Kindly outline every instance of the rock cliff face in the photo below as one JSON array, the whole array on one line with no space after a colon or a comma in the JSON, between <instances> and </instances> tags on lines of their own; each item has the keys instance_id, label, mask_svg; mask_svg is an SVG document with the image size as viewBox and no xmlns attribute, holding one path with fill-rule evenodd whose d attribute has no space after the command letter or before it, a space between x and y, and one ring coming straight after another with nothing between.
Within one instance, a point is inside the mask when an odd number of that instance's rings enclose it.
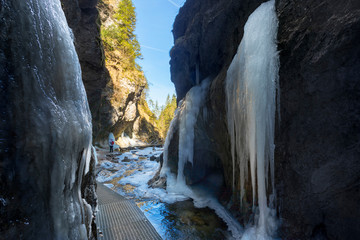
<instances>
[{"instance_id":1,"label":"rock cliff face","mask_svg":"<svg viewBox=\"0 0 360 240\"><path fill-rule=\"evenodd\" d=\"M77 53L80 61L82 72L82 77L86 90L90 108L92 114L93 128L93 135L96 136L100 130L100 113L102 94L103 91L110 79L108 72L104 64L104 55L100 35L100 27L99 14L96 7L98 0L61 0L63 10L64 10L70 28L71 28L74 35L74 41Z\"/></svg>"},{"instance_id":2,"label":"rock cliff face","mask_svg":"<svg viewBox=\"0 0 360 240\"><path fill-rule=\"evenodd\" d=\"M253 1L237 1L233 0L227 1L220 1L216 0L204 1L188 0L180 10L173 26L174 46L170 53L171 57L171 80L175 84L178 100L182 99L190 88L195 85L197 76L201 80L209 76L213 78L218 75L221 70L229 65L234 55L241 40L243 32L243 27L248 17L263 1L259 0Z\"/></svg>"},{"instance_id":3,"label":"rock cliff face","mask_svg":"<svg viewBox=\"0 0 360 240\"><path fill-rule=\"evenodd\" d=\"M360 120L360 7L359 1L347 1L346 4L335 1L304 1L300 3L278 0L277 5L279 20L279 29L278 36L281 66L280 65L281 119L276 138L276 171L280 216L284 219L282 227L284 235L289 239L308 239L320 234L330 239L352 239L360 234L360 211L359 207L360 197L360 164L359 160Z\"/></svg>"},{"instance_id":4,"label":"rock cliff face","mask_svg":"<svg viewBox=\"0 0 360 240\"><path fill-rule=\"evenodd\" d=\"M143 75L134 77L129 77L123 74L127 72L122 67L123 56L118 52L105 50L101 39L100 30L100 26L110 24L114 21L112 15L119 1L107 0L102 1L94 0L77 0L73 1L65 0L61 0L63 9L66 15L68 23L72 30L74 35L76 48L79 58L81 64L83 81L86 89L93 121L93 134L95 142L101 142L108 137L109 132L113 132L116 138L120 136L122 132L132 133L134 131L134 136L147 141L160 141L160 137L153 125L148 121L146 116L139 110L140 100L143 96L145 87L147 83ZM143 104L142 108L148 107Z\"/></svg>"},{"instance_id":5,"label":"rock cliff face","mask_svg":"<svg viewBox=\"0 0 360 240\"><path fill-rule=\"evenodd\" d=\"M99 114L99 130L96 137L98 141L107 138L108 132L113 132L116 138L120 137L123 132L127 133L131 137L137 138L149 142L160 142L160 136L156 129L149 121L144 109L150 111L145 100L145 89L147 86L147 81L141 69L137 67L133 68L129 67L128 60L129 57L120 49L104 46L104 59L109 78L108 83L102 92L102 99ZM101 0L97 7L99 11L99 19L103 29L110 28L119 22L114 16L115 16L120 1L114 0Z\"/></svg>"},{"instance_id":6,"label":"rock cliff face","mask_svg":"<svg viewBox=\"0 0 360 240\"><path fill-rule=\"evenodd\" d=\"M305 1L300 2L280 0L276 2L279 19L279 29L278 36L280 56L280 112L281 120L277 124L275 144L275 151L277 203L282 224L280 234L283 239L307 239L319 237L334 239L349 239L360 234L360 210L356 206L360 200L359 185L359 126L360 113L359 88L359 72L360 10L358 1L349 1L345 4L332 1ZM196 82L210 76L212 81L205 105L210 120L205 124L199 117L195 129L195 146L202 149L195 149L195 164L207 152L213 163L222 165L227 196L233 195L235 201L238 194L239 184L235 178L235 191L231 191L232 175L232 166L226 122L224 83L227 69L242 38L244 24L249 16L263 1L202 1L188 0L180 10L175 22L173 31L175 44L171 52L171 73L179 101ZM207 175L195 176L188 175L188 183L192 183L198 179ZM190 172L205 172L195 165ZM177 162L177 154L170 155L171 160ZM176 147L176 139L170 146Z\"/></svg>"}]
</instances>

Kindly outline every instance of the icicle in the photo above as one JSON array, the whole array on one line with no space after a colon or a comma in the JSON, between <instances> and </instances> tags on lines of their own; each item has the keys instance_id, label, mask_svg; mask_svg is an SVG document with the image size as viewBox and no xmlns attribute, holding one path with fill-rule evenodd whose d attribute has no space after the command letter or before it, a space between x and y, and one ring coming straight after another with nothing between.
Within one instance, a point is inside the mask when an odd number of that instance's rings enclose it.
<instances>
[{"instance_id":1,"label":"icicle","mask_svg":"<svg viewBox=\"0 0 360 240\"><path fill-rule=\"evenodd\" d=\"M268 222L269 212L266 191L269 182L268 177L268 171L270 167L271 186L271 190L274 194L274 128L276 104L276 88L278 85L278 68L279 62L277 50L276 39L277 29L278 23L275 11L274 0L271 0L258 7L250 16L244 28L244 35L237 52L228 70L226 80L227 112L228 128L231 141L231 151L233 167L233 189L235 182L235 174L236 162L239 166L240 178L240 195L243 199L245 192L245 182L248 178L248 166L250 166L250 171L252 187L253 205L255 202L255 198L257 195L259 211L258 228L262 233L268 232Z\"/></svg>"},{"instance_id":2,"label":"icicle","mask_svg":"<svg viewBox=\"0 0 360 240\"><path fill-rule=\"evenodd\" d=\"M196 85L199 85L200 83L200 75L199 64L197 61L196 66Z\"/></svg>"},{"instance_id":3,"label":"icicle","mask_svg":"<svg viewBox=\"0 0 360 240\"><path fill-rule=\"evenodd\" d=\"M179 117L179 108L178 108L175 110L174 117L170 123L170 124L165 141L164 145L163 158L163 165L160 174L162 177L169 176L170 172L169 173L168 162L168 149L171 141L173 137L173 135L176 130L176 126L178 125ZM183 101L179 101L179 106L181 106Z\"/></svg>"},{"instance_id":4,"label":"icicle","mask_svg":"<svg viewBox=\"0 0 360 240\"><path fill-rule=\"evenodd\" d=\"M184 171L184 167L187 161L193 164L194 146L194 142L195 136L194 129L200 109L204 102L208 87L210 82L209 79L204 79L201 84L193 87L187 94L184 101L181 111L180 115L179 138L179 154L178 169L177 182L180 183L185 184Z\"/></svg>"},{"instance_id":5,"label":"icicle","mask_svg":"<svg viewBox=\"0 0 360 240\"><path fill-rule=\"evenodd\" d=\"M208 119L208 111L206 106L203 106L203 111L202 114L203 112L202 118L203 116L203 121L206 123Z\"/></svg>"},{"instance_id":6,"label":"icicle","mask_svg":"<svg viewBox=\"0 0 360 240\"><path fill-rule=\"evenodd\" d=\"M95 167L98 163L98 159L96 149L93 145L92 148L92 153L94 157L95 163Z\"/></svg>"}]
</instances>

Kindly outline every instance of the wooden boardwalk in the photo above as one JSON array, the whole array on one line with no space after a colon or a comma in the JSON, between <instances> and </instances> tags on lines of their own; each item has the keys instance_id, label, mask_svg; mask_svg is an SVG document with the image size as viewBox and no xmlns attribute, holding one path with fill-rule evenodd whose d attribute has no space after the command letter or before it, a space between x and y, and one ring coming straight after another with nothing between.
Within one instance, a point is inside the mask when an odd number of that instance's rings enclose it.
<instances>
[{"instance_id":1,"label":"wooden boardwalk","mask_svg":"<svg viewBox=\"0 0 360 240\"><path fill-rule=\"evenodd\" d=\"M98 203L99 211L96 216L96 221L97 225L100 230L99 239L104 240L160 240L162 239L155 229L134 202L123 197L100 183L98 183L97 186Z\"/></svg>"}]
</instances>

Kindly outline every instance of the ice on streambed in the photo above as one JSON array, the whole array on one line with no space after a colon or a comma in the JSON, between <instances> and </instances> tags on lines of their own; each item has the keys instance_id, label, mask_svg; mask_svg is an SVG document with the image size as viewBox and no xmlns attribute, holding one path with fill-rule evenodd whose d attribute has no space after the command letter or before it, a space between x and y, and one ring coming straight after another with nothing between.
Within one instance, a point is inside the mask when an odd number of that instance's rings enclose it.
<instances>
[{"instance_id":1,"label":"ice on streambed","mask_svg":"<svg viewBox=\"0 0 360 240\"><path fill-rule=\"evenodd\" d=\"M114 168L115 166L116 165L112 162L108 161L104 161L101 163L101 167L106 168L104 169Z\"/></svg>"},{"instance_id":2,"label":"ice on streambed","mask_svg":"<svg viewBox=\"0 0 360 240\"><path fill-rule=\"evenodd\" d=\"M121 179L118 183L123 185L128 184L136 187L133 193L139 198L143 198L158 199L164 202L169 203L173 203L177 201L183 201L189 198L182 195L176 194L169 194L166 190L158 188L151 188L148 186L148 182L158 171L160 167L160 163L153 161L145 160L141 161L135 161L129 164L123 164L128 169L130 169L136 165L137 170L132 173L132 174ZM154 152L153 148L146 148L139 150L132 150L132 152L136 152L137 156L146 156L148 157L152 155L157 156L161 154L163 149L158 147Z\"/></svg>"},{"instance_id":3,"label":"ice on streambed","mask_svg":"<svg viewBox=\"0 0 360 240\"><path fill-rule=\"evenodd\" d=\"M148 148L140 149L135 149L130 151L133 153L135 153L140 156L161 156L159 155L163 152L163 148L159 148L147 147Z\"/></svg>"},{"instance_id":4,"label":"ice on streambed","mask_svg":"<svg viewBox=\"0 0 360 240\"><path fill-rule=\"evenodd\" d=\"M113 172L106 169L102 170L98 175L97 174L96 181L101 182L101 183L110 181L115 178L117 178L121 176L122 176L123 172L124 171L119 170L118 172L113 173Z\"/></svg>"},{"instance_id":5,"label":"ice on streambed","mask_svg":"<svg viewBox=\"0 0 360 240\"><path fill-rule=\"evenodd\" d=\"M106 187L113 188L113 184L105 183L117 178L122 178L116 183L120 185L130 185L135 187L133 193L137 198L156 199L166 203L172 203L189 199L189 198L180 194L168 193L166 190L158 188L152 188L148 186L149 180L153 178L160 168L160 164L156 161L151 161L149 157L153 156L158 157L163 152L163 148L157 148L149 147L142 149L135 149L124 153L116 158L116 162L104 161L99 166L104 169L97 174L97 182L104 182ZM119 194L126 194L119 189Z\"/></svg>"}]
</instances>

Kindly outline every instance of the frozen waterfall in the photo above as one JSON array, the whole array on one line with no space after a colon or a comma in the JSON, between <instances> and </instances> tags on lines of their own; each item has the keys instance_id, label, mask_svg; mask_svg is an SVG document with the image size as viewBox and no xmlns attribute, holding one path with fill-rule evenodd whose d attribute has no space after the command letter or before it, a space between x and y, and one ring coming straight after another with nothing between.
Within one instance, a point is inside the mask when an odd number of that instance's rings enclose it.
<instances>
[{"instance_id":1,"label":"frozen waterfall","mask_svg":"<svg viewBox=\"0 0 360 240\"><path fill-rule=\"evenodd\" d=\"M194 130L197 119L200 109L203 106L210 82L209 79L205 79L200 84L193 87L187 94L181 107L180 115L179 138L179 154L178 171L177 180L178 184L185 184L184 169L186 162L193 164L195 134Z\"/></svg>"},{"instance_id":2,"label":"frozen waterfall","mask_svg":"<svg viewBox=\"0 0 360 240\"><path fill-rule=\"evenodd\" d=\"M18 238L10 234L22 234L30 239L87 239L92 213L86 201L82 199L80 189L84 172L89 169L92 133L91 117L84 87L82 82L80 65L71 36L71 31L68 26L59 0L0 0L0 17L1 21L0 34L0 81L2 98L7 99L7 105L1 104L2 129L0 138L10 144L5 151L0 152L2 165L1 170L0 196L7 201L8 215L12 214L11 209L16 207L21 214L20 223L14 223L9 231L9 238ZM8 128L4 129L4 121Z\"/></svg>"},{"instance_id":3,"label":"frozen waterfall","mask_svg":"<svg viewBox=\"0 0 360 240\"><path fill-rule=\"evenodd\" d=\"M267 192L275 193L274 188L274 128L276 105L276 90L278 82L278 76L279 60L276 39L278 23L274 5L276 1L272 0L258 7L250 16L245 25L243 38L236 54L227 72L226 82L227 114L228 128L231 140L231 149L233 165L233 181L235 181L235 168L239 168L240 178L240 194L243 199L245 192L245 184L250 174L251 178L253 206L257 197L259 212L255 234L261 236L266 236L274 229L271 208L272 202L267 199ZM250 173L248 172L250 166Z\"/></svg>"},{"instance_id":4,"label":"frozen waterfall","mask_svg":"<svg viewBox=\"0 0 360 240\"><path fill-rule=\"evenodd\" d=\"M205 121L207 117L206 109L204 106L205 99L210 83L210 79L204 79L200 84L193 87L187 94L184 100L181 101L169 128L164 146L164 162L161 171L162 176L167 176L167 185L168 199L180 201L190 198L193 200L195 207L203 208L208 207L214 210L219 217L222 218L227 225L229 230L236 239L241 237L243 230L241 226L219 202L213 194L205 190L200 187L188 186L184 175L184 169L187 162L193 164L195 133L195 127L197 120L199 114L203 114ZM177 130L179 131L178 162L177 174L171 173L168 164L168 149L174 134Z\"/></svg>"},{"instance_id":5,"label":"frozen waterfall","mask_svg":"<svg viewBox=\"0 0 360 240\"><path fill-rule=\"evenodd\" d=\"M176 192L187 195L186 192L190 191L186 184L184 173L184 168L186 163L189 162L193 165L194 145L195 134L194 130L198 115L202 106L203 106L207 91L210 83L209 79L205 79L199 84L190 89L185 98L185 99L180 102L169 128L164 146L164 163L161 172L163 176L166 174L168 181L168 189L172 192ZM174 133L177 129L179 132L178 171L176 176L170 173L170 170L168 166L168 149Z\"/></svg>"}]
</instances>

